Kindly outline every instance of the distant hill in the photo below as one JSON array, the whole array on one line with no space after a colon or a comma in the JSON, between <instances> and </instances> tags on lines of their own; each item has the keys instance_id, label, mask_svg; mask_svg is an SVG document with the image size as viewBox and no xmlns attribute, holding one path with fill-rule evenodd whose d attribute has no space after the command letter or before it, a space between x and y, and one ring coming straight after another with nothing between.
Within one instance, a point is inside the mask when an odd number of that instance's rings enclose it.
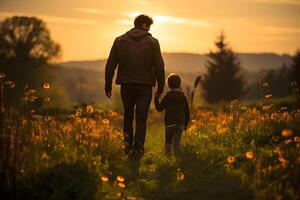
<instances>
[{"instance_id":1,"label":"distant hill","mask_svg":"<svg viewBox=\"0 0 300 200\"><path fill-rule=\"evenodd\" d=\"M171 72L183 72L187 73L192 72L201 72L201 73L205 72L205 64L208 56L201 54L179 53L164 53L163 56L165 63L166 71ZM242 68L247 71L255 72L268 69L274 69L278 68L284 64L282 63L290 63L292 58L288 55L280 55L272 53L237 53L241 63ZM89 70L104 71L105 63L106 65L106 60L94 60L90 61L71 61L58 64L63 67L70 68L77 68Z\"/></svg>"}]
</instances>

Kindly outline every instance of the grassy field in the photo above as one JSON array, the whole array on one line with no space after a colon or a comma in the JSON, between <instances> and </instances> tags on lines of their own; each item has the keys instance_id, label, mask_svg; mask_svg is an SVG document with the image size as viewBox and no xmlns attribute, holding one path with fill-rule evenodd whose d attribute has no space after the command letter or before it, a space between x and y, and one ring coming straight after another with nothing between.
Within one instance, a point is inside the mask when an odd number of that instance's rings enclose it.
<instances>
[{"instance_id":1,"label":"grassy field","mask_svg":"<svg viewBox=\"0 0 300 200\"><path fill-rule=\"evenodd\" d=\"M5 113L1 135L1 195L7 199L144 199L299 199L300 161L299 153L300 145L300 110L276 106L268 102L263 102L259 105L251 106L246 106L237 101L234 101L224 107L212 110L201 108L193 108L193 117L189 128L183 135L181 152L178 157L166 157L164 153L164 129L161 115L154 111L150 112L145 148L145 157L139 162L128 160L123 152L122 133L121 129L122 121L122 116L115 112L90 106L82 106L66 112L41 112L30 109L23 115L19 115L8 112Z\"/></svg>"}]
</instances>

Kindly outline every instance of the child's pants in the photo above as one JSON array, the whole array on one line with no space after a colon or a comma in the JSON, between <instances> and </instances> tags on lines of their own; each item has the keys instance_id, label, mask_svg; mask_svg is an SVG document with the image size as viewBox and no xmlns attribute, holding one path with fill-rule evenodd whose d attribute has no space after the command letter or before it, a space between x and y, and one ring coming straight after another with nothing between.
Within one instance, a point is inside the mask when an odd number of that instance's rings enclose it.
<instances>
[{"instance_id":1,"label":"child's pants","mask_svg":"<svg viewBox=\"0 0 300 200\"><path fill-rule=\"evenodd\" d=\"M165 130L165 146L166 154L169 155L173 153L176 154L179 152L180 148L180 142L182 133L184 129L184 126L180 125L173 125L171 126L167 126Z\"/></svg>"}]
</instances>

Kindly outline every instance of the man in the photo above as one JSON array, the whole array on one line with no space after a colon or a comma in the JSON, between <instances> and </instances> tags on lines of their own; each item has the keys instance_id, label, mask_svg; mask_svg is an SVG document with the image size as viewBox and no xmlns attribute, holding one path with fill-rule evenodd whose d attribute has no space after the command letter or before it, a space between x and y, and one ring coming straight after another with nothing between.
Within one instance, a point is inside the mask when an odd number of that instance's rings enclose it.
<instances>
[{"instance_id":1,"label":"man","mask_svg":"<svg viewBox=\"0 0 300 200\"><path fill-rule=\"evenodd\" d=\"M152 89L155 85L156 81L158 82L158 88L155 95L158 97L162 94L164 88L165 78L164 64L158 40L156 39L148 32L153 22L151 18L145 15L140 15L134 19L134 28L133 28L124 34L116 38L111 49L110 54L105 69L105 92L107 97L111 98L112 94L112 81L115 70L118 66L117 72L116 83L121 85L121 96L124 112L124 120L123 127L125 147L125 153L137 159L141 158L144 152L144 145L146 130L146 123L150 104L152 97ZM135 136L133 133L133 125L134 115L135 114L136 125Z\"/></svg>"}]
</instances>

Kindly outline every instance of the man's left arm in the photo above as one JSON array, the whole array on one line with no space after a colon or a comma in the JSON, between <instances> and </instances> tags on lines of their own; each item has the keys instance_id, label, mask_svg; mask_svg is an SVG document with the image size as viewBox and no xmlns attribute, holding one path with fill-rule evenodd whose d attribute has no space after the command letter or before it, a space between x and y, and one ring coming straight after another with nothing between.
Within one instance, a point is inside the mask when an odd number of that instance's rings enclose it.
<instances>
[{"instance_id":1,"label":"man's left arm","mask_svg":"<svg viewBox=\"0 0 300 200\"><path fill-rule=\"evenodd\" d=\"M157 90L156 95L159 96L162 94L164 88L165 80L165 76L164 63L161 52L160 47L158 40L154 39L155 43L154 41L154 70L158 85L158 89Z\"/></svg>"},{"instance_id":2,"label":"man's left arm","mask_svg":"<svg viewBox=\"0 0 300 200\"><path fill-rule=\"evenodd\" d=\"M118 64L117 46L117 39L115 39L115 40L112 47L106 64L105 69L105 90L106 96L111 97L112 85L112 81L115 71L116 68Z\"/></svg>"}]
</instances>

